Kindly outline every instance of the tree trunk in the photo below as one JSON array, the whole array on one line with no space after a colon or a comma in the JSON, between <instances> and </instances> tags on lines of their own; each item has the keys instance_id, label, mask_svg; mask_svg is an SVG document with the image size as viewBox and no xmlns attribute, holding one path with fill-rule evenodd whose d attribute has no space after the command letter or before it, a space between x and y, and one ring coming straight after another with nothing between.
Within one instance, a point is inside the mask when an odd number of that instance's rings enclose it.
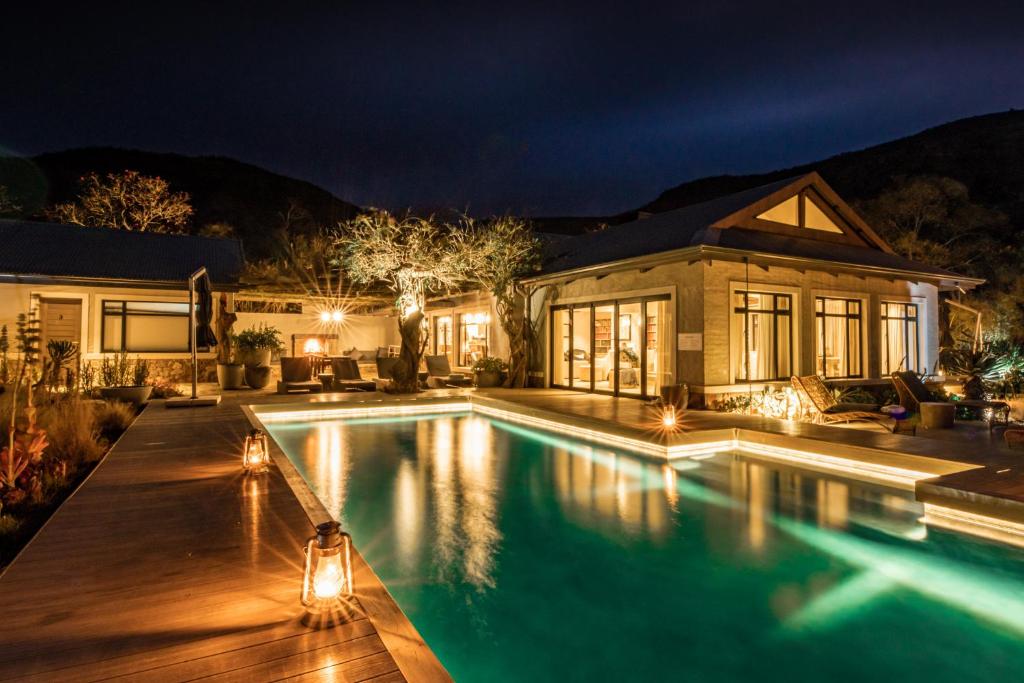
<instances>
[{"instance_id":1,"label":"tree trunk","mask_svg":"<svg viewBox=\"0 0 1024 683\"><path fill-rule=\"evenodd\" d=\"M392 372L394 392L399 393L415 393L419 392L418 372L421 358L425 348L425 340L421 339L422 323L424 317L423 312L419 309L409 315L399 318L399 330L401 338L401 349L399 359Z\"/></svg>"},{"instance_id":2,"label":"tree trunk","mask_svg":"<svg viewBox=\"0 0 1024 683\"><path fill-rule=\"evenodd\" d=\"M510 351L508 377L504 385L508 388L523 388L527 385L528 355L527 350L529 321L526 319L523 292L514 288L507 298L499 297L496 303L497 312L503 328L509 340Z\"/></svg>"}]
</instances>

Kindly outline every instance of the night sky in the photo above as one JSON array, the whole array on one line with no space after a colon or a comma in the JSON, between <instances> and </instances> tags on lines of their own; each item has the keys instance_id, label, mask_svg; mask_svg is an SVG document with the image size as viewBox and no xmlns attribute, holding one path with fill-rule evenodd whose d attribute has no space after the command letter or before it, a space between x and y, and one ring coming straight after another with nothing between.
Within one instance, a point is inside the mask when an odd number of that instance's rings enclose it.
<instances>
[{"instance_id":1,"label":"night sky","mask_svg":"<svg viewBox=\"0 0 1024 683\"><path fill-rule=\"evenodd\" d=\"M222 154L316 183L355 203L393 208L454 206L476 213L606 214L638 206L679 182L710 174L767 171L886 141L959 117L1024 107L1024 2L918 3L758 3L588 3L579 9L480 3L427 9L432 3L365 2L328 4L311 10L286 2L186 10L179 3L133 3L134 9L105 9L95 2L74 9L4 10L0 27L0 148L26 155L88 145L108 145L193 154Z\"/></svg>"}]
</instances>

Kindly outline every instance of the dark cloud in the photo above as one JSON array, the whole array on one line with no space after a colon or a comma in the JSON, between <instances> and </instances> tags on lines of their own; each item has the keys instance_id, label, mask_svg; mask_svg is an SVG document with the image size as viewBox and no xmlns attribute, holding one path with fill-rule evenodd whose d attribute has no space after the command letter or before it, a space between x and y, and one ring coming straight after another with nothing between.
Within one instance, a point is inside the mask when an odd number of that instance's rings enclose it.
<instances>
[{"instance_id":1,"label":"dark cloud","mask_svg":"<svg viewBox=\"0 0 1024 683\"><path fill-rule=\"evenodd\" d=\"M589 3L579 8L548 5L483 7L481 3L439 8L431 4L385 2L293 8L285 4L228 8L216 2L190 10L171 5L106 8L88 2L75 9L10 12L0 33L0 147L28 153L101 143L194 154L224 154L316 182L351 201L385 207L454 205L478 212L606 213L641 204L666 187L699 175L772 169L871 144L962 116L1022 106L1024 47L1018 31L1024 10L1020 3L860 3L837 7L791 3L667 3L657 4Z\"/></svg>"}]
</instances>

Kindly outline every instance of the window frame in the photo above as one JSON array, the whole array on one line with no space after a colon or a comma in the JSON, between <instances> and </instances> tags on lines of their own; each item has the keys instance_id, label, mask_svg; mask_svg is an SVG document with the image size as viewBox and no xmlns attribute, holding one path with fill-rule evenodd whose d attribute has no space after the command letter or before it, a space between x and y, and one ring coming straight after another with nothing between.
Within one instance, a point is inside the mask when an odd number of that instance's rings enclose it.
<instances>
[{"instance_id":1,"label":"window frame","mask_svg":"<svg viewBox=\"0 0 1024 683\"><path fill-rule=\"evenodd\" d=\"M910 349L909 321L913 320L915 324L914 345L914 356L919 366L921 362L921 348L920 344L921 328L921 306L918 302L896 301L880 301L880 324L879 337L880 353L879 362L882 375L887 376L894 372L903 371L899 368L893 369L888 358L888 344L885 344L882 335L887 334L887 321L892 320L901 320L902 333L905 349ZM896 305L902 307L903 316L888 316L889 305ZM918 372L920 368L910 368L908 362L905 371ZM913 316L906 315L911 307L914 312Z\"/></svg>"},{"instance_id":2,"label":"window frame","mask_svg":"<svg viewBox=\"0 0 1024 683\"><path fill-rule=\"evenodd\" d=\"M794 325L794 308L795 295L791 293L738 288L731 292L730 300L736 294L743 295L743 306L731 305L732 315L743 314L743 320L739 330L740 337L738 343L745 358L734 360L738 362L737 371L745 367L747 377L732 377L735 383L773 382L787 380L795 373ZM749 347L749 334L744 334L743 329L750 329L750 312L761 313L770 313L772 321L772 377L764 378L750 378ZM784 377L779 376L778 334L779 334L779 317L785 317L788 321L788 356L789 374ZM749 294L772 296L772 309L749 309ZM777 302L781 298L787 299L789 304L788 309L780 309Z\"/></svg>"},{"instance_id":3,"label":"window frame","mask_svg":"<svg viewBox=\"0 0 1024 683\"><path fill-rule=\"evenodd\" d=\"M484 344L484 357L488 357L492 346L491 333L491 315L489 310L480 310L476 311L467 311L458 313L457 343L454 349L456 361L456 367L465 368L472 367L473 363L463 363L463 347L465 340L466 327L469 325L481 325L485 327ZM465 322L466 318L471 315L485 315L485 322L477 323L469 323Z\"/></svg>"},{"instance_id":4,"label":"window frame","mask_svg":"<svg viewBox=\"0 0 1024 683\"><path fill-rule=\"evenodd\" d=\"M174 318L181 317L187 320L192 316L188 310L188 302L174 301L157 301L117 299L105 299L101 301L100 340L100 347L101 353L159 353L174 354L191 352L192 340L190 334L186 334L186 345L184 349L132 349L126 348L127 336L127 324L129 315L144 317ZM181 305L185 307L185 313L155 313L137 312L129 314L128 309L129 304ZM120 318L120 349L108 348L107 340L106 323L108 317L115 318ZM108 312L108 305L120 305L120 311L116 312L112 311Z\"/></svg>"},{"instance_id":5,"label":"window frame","mask_svg":"<svg viewBox=\"0 0 1024 683\"><path fill-rule=\"evenodd\" d=\"M864 377L864 366L863 321L864 301L857 298L826 296L815 296L815 334L816 338L815 371L819 358L822 363L820 376L827 379L860 379ZM836 376L826 375L825 350L824 338L825 328L824 321L828 318L837 318L845 321L844 329L846 354L844 360L845 374ZM853 319L857 321L858 348L860 352L859 365L861 371L857 374L850 373L850 323ZM825 305L825 301L839 301L846 303L846 314L828 313ZM851 304L857 304L857 313L850 313ZM820 335L817 328L819 319L823 320ZM820 312L818 306L820 301L822 305Z\"/></svg>"}]
</instances>

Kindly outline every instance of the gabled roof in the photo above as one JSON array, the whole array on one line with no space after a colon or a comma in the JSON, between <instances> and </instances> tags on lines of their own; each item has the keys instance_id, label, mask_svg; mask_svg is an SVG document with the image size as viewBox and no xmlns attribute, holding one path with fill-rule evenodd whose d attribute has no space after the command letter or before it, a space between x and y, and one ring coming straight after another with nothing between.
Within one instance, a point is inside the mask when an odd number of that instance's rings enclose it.
<instances>
[{"instance_id":1,"label":"gabled roof","mask_svg":"<svg viewBox=\"0 0 1024 683\"><path fill-rule=\"evenodd\" d=\"M240 240L139 232L61 224L11 220L0 220L0 278L22 278L43 277L52 279L106 281L115 284L121 283L158 284L186 283L190 274L202 266L207 268L212 282L220 285L237 286L244 262Z\"/></svg>"},{"instance_id":2,"label":"gabled roof","mask_svg":"<svg viewBox=\"0 0 1024 683\"><path fill-rule=\"evenodd\" d=\"M815 173L783 180L711 200L610 227L605 230L547 244L543 276L563 273L690 248L711 250L723 254L728 251L763 254L787 258L815 260L845 265L905 272L976 283L980 282L943 269L900 257ZM827 214L835 230L825 231L777 223L763 218L764 212L794 196L813 198L816 208Z\"/></svg>"}]
</instances>

